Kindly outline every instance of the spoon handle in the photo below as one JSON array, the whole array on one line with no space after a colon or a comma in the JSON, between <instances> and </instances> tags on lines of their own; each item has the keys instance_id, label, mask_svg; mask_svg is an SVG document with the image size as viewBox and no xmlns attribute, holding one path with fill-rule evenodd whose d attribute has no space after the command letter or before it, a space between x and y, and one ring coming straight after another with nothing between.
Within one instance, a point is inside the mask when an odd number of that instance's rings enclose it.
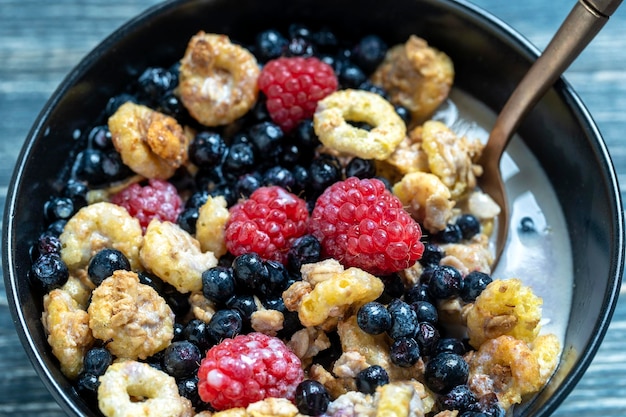
<instances>
[{"instance_id":1,"label":"spoon handle","mask_svg":"<svg viewBox=\"0 0 626 417\"><path fill-rule=\"evenodd\" d=\"M579 0L573 8L545 50L532 66L508 100L497 118L490 135L488 143L483 151L483 160L489 160L493 158L499 158L521 120L527 113L597 34L623 0Z\"/></svg>"}]
</instances>

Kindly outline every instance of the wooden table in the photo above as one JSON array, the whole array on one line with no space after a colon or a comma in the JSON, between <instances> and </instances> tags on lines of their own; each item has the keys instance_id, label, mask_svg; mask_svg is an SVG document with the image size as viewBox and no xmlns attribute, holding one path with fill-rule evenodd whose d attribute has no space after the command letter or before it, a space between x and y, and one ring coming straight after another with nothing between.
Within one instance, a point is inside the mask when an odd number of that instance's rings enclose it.
<instances>
[{"instance_id":1,"label":"wooden table","mask_svg":"<svg viewBox=\"0 0 626 417\"><path fill-rule=\"evenodd\" d=\"M49 96L67 73L85 54L107 35L130 18L159 1L150 0L0 0L0 205L4 206L9 179L22 142L35 118ZM626 46L626 6L622 7L565 75L577 91L595 118L608 145L622 183L626 184ZM582 380L557 411L554 416L626 416L626 301L622 300L618 305L611 325L599 352ZM8 310L4 282L0 279L0 416L35 416L42 417L63 416L62 412L37 377L20 344ZM476 4L491 12L526 36L539 48L543 48L571 8L575 0L475 0Z\"/></svg>"}]
</instances>

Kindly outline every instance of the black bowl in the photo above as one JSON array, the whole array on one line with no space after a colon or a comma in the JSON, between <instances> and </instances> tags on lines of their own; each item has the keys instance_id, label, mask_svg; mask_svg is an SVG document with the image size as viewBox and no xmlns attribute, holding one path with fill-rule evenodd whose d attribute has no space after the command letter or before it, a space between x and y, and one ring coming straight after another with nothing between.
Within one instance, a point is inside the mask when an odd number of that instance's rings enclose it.
<instances>
[{"instance_id":1,"label":"black bowl","mask_svg":"<svg viewBox=\"0 0 626 417\"><path fill-rule=\"evenodd\" d=\"M58 177L73 146L72 133L85 130L101 113L109 97L120 91L146 66L168 66L180 58L189 38L199 30L228 34L235 40L251 43L256 32L272 26L282 28L292 21L330 27L344 37L354 39L372 32L381 34L389 44L404 42L410 34L418 34L451 56L456 68L456 86L479 99L496 113L537 56L537 50L509 27L469 3L450 0L395 0L382 3L377 0L263 0L198 0L165 2L127 23L94 49L66 78L45 106L25 141L9 189L4 217L3 264L9 303L22 342L36 370L54 397L69 415L97 416L76 393L71 384L61 373L47 344L40 320L42 309L42 296L29 285L28 272L31 262L29 250L33 240L44 227L40 208L50 195L58 192ZM618 295L623 268L624 251L622 206L615 173L600 133L580 100L565 81L559 80L521 125L519 132L541 165L555 190L564 213L572 245L574 285L571 314L565 338L564 357L548 387L513 413L531 416L546 416L552 413L578 382L593 358L608 326ZM567 141L554 141L554 137L568 137Z\"/></svg>"}]
</instances>

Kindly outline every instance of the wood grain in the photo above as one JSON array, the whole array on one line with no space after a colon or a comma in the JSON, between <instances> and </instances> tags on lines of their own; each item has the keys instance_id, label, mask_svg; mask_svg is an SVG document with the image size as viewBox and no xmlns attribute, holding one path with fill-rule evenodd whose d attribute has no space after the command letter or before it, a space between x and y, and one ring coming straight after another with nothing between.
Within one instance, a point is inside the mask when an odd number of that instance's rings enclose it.
<instances>
[{"instance_id":1,"label":"wood grain","mask_svg":"<svg viewBox=\"0 0 626 417\"><path fill-rule=\"evenodd\" d=\"M0 0L0 205L4 207L8 182L22 142L35 118L49 96L73 66L102 39L126 21L147 8L160 2L154 0ZM626 184L626 36L626 6L617 11L605 28L567 72L566 76L596 120L608 146L620 180L623 196ZM554 415L559 417L582 416L626 416L626 300L619 303L602 346L584 377ZM24 416L55 417L64 415L37 377L20 344L8 310L4 284L0 279L0 416ZM574 0L474 0L476 5L489 11L524 35L540 49L544 47L574 4Z\"/></svg>"}]
</instances>

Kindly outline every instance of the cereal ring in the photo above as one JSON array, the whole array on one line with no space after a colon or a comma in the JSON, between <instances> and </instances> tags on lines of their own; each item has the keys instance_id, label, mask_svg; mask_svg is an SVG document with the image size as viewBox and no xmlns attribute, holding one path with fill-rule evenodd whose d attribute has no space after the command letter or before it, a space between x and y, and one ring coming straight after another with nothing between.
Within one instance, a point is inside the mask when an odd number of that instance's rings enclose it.
<instances>
[{"instance_id":1,"label":"cereal ring","mask_svg":"<svg viewBox=\"0 0 626 417\"><path fill-rule=\"evenodd\" d=\"M413 123L419 124L426 120L448 96L454 79L454 69L452 61L446 54L429 46L425 40L413 35L403 44L395 46L388 51L384 60L379 66L371 78L374 84L382 86L389 95L391 103L406 107L411 113Z\"/></svg>"},{"instance_id":2,"label":"cereal ring","mask_svg":"<svg viewBox=\"0 0 626 417\"><path fill-rule=\"evenodd\" d=\"M390 103L377 94L361 90L346 89L337 91L319 101L313 118L314 122L314 129L322 144L330 148L366 159L384 160L390 155L405 137L406 133L406 126ZM347 121L367 123L373 127L371 131L364 130L351 125Z\"/></svg>"},{"instance_id":3,"label":"cereal ring","mask_svg":"<svg viewBox=\"0 0 626 417\"><path fill-rule=\"evenodd\" d=\"M167 347L170 343L173 337L174 314L166 302L152 287L140 283L137 274L130 271L118 270L110 277L105 279L92 293L92 300L88 309L89 317L89 325L95 337L106 342L108 348L112 354L120 358L135 359L144 359Z\"/></svg>"},{"instance_id":4,"label":"cereal ring","mask_svg":"<svg viewBox=\"0 0 626 417\"><path fill-rule=\"evenodd\" d=\"M47 340L52 349L53 354L59 361L63 374L72 379L77 377L82 370L84 353L93 345L94 339L88 325L89 319L87 312L81 309L69 293L59 289L56 289L44 296L43 305L42 323L48 336Z\"/></svg>"},{"instance_id":5,"label":"cereal ring","mask_svg":"<svg viewBox=\"0 0 626 417\"><path fill-rule=\"evenodd\" d=\"M181 60L179 90L181 100L191 115L201 123L207 126L216 126L228 124L242 116L250 110L257 100L258 94L257 80L260 73L260 68L254 56L246 49L230 42L229 36L216 34L207 34L202 31L192 37L188 45L184 56Z\"/></svg>"},{"instance_id":6,"label":"cereal ring","mask_svg":"<svg viewBox=\"0 0 626 417\"><path fill-rule=\"evenodd\" d=\"M130 215L123 207L107 202L100 202L81 208L74 216L70 218L65 226L60 238L62 244L61 257L68 267L71 273L80 276L80 270L86 269L91 258L100 250L106 248L113 248L122 252L128 259L133 270L140 268L141 264L139 260L139 249L142 245L143 239L142 231L139 221Z\"/></svg>"},{"instance_id":7,"label":"cereal ring","mask_svg":"<svg viewBox=\"0 0 626 417\"><path fill-rule=\"evenodd\" d=\"M108 124L114 146L120 154L123 162L136 173L148 178L168 179L174 174L176 170L187 161L187 150L190 140L182 128L174 118L151 109L145 106L126 101L109 119Z\"/></svg>"},{"instance_id":8,"label":"cereal ring","mask_svg":"<svg viewBox=\"0 0 626 417\"><path fill-rule=\"evenodd\" d=\"M176 382L174 378L148 364L134 361L123 361L112 364L100 378L100 384L98 388L98 404L101 412L107 417L190 417L194 415L191 403L188 399L180 396ZM134 401L135 397L142 401Z\"/></svg>"}]
</instances>

